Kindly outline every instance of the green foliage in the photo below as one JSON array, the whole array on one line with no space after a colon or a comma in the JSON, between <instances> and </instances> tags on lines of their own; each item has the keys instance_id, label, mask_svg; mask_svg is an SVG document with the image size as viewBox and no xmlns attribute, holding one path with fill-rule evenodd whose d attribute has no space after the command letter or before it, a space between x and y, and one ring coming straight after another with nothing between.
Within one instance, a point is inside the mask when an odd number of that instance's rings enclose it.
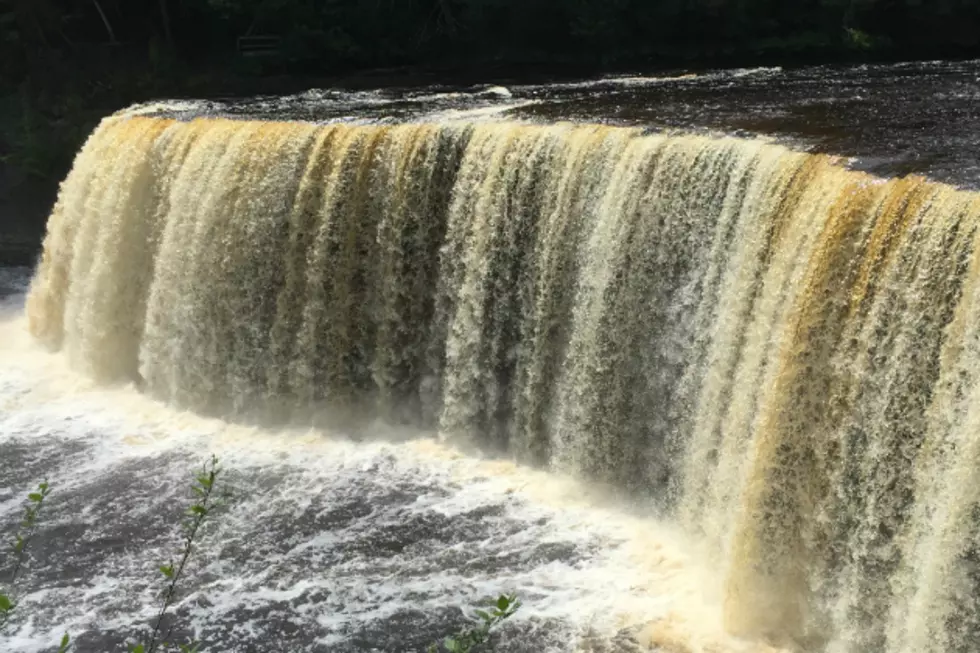
<instances>
[{"instance_id":1,"label":"green foliage","mask_svg":"<svg viewBox=\"0 0 980 653\"><path fill-rule=\"evenodd\" d=\"M63 176L67 171L75 151L83 141L86 134L98 119L91 111L83 108L84 99L67 92L55 101L46 96L37 97L26 84L11 95L0 96L0 164L7 164L19 170L23 175L37 179L50 179Z\"/></svg>"},{"instance_id":2,"label":"green foliage","mask_svg":"<svg viewBox=\"0 0 980 653\"><path fill-rule=\"evenodd\" d=\"M203 466L191 485L194 500L185 512L181 523L182 545L179 554L179 562L161 565L157 568L168 582L164 591L164 599L148 642L129 645L129 653L154 653L158 651L178 651L182 653L198 653L200 645L196 642L182 643L168 642L172 626L164 633L162 629L164 619L176 596L178 585L205 521L220 503L215 494L215 486L221 471L216 457L212 456ZM51 488L46 481L38 485L37 490L28 494L23 518L12 542L12 549L15 562L7 590L0 593L0 628L5 626L17 605L12 596L19 574L22 569L28 545L35 532L39 515ZM67 653L71 646L70 634L65 633L59 643L58 653Z\"/></svg>"},{"instance_id":3,"label":"green foliage","mask_svg":"<svg viewBox=\"0 0 980 653\"><path fill-rule=\"evenodd\" d=\"M195 641L183 643L168 641L174 629L172 625L164 631L164 620L177 595L178 586L205 522L222 503L224 498L216 495L216 485L222 471L216 456L212 455L191 482L192 502L185 511L180 525L181 545L176 563L172 560L156 568L167 582L163 592L163 601L149 638L146 642L129 643L127 647L128 653L156 653L160 652L201 653L201 643ZM521 605L516 595L501 595L484 609L475 609L472 618L473 623L442 642L430 646L429 653L471 653L489 641L491 630L514 615ZM5 626L17 605L13 598L14 590L30 542L35 532L42 506L50 491L50 486L46 481L39 484L36 490L28 494L21 523L12 541L11 549L15 562L6 591L0 592L0 629ZM72 643L69 633L64 633L57 648L57 653L69 653Z\"/></svg>"},{"instance_id":4,"label":"green foliage","mask_svg":"<svg viewBox=\"0 0 980 653\"><path fill-rule=\"evenodd\" d=\"M201 645L197 642L177 643L168 641L173 631L173 625L163 632L164 618L175 600L179 584L187 564L205 521L220 503L215 494L215 486L221 471L217 457L212 455L192 481L191 488L194 500L185 512L181 524L181 546L176 564L173 560L158 566L158 570L167 582L163 595L163 601L148 642L129 645L129 653L154 653L158 651L179 651L183 653L196 653Z\"/></svg>"},{"instance_id":5,"label":"green foliage","mask_svg":"<svg viewBox=\"0 0 980 653\"><path fill-rule=\"evenodd\" d=\"M875 42L872 36L861 30L854 28L845 28L846 42L850 47L861 50L871 50Z\"/></svg>"},{"instance_id":6,"label":"green foliage","mask_svg":"<svg viewBox=\"0 0 980 653\"><path fill-rule=\"evenodd\" d=\"M6 591L0 591L0 628L4 627L9 620L11 614L16 607L16 603L12 597L27 551L28 545L35 532L39 516L45 500L50 492L50 485L46 480L38 484L36 491L28 493L23 517L12 542L12 547L15 563ZM70 635L65 632L57 649L58 653L67 653L71 645Z\"/></svg>"},{"instance_id":7,"label":"green foliage","mask_svg":"<svg viewBox=\"0 0 980 653\"><path fill-rule=\"evenodd\" d=\"M38 518L44 503L50 491L50 485L45 481L37 485L37 490L28 494L22 519L11 543L11 547L14 561L13 569L5 590L0 591L0 629L5 626L17 605L14 595L18 579L26 558L28 545L35 532Z\"/></svg>"},{"instance_id":8,"label":"green foliage","mask_svg":"<svg viewBox=\"0 0 980 653\"><path fill-rule=\"evenodd\" d=\"M129 47L149 58L150 68L176 70L179 60L215 60L234 55L238 36L266 34L282 37L283 63L330 73L339 66L354 67L441 63L448 53L474 62L504 58L518 63L529 58L623 61L647 56L672 57L684 52L702 60L726 52L752 54L760 43L819 44L824 55L878 49L888 44L923 47L966 46L980 48L980 4L973 0L802 0L787 2L765 0L458 0L25 0L0 6L0 78L17 84L33 72L37 77L57 62L73 68L81 43ZM800 37L814 31L823 38Z\"/></svg>"},{"instance_id":9,"label":"green foliage","mask_svg":"<svg viewBox=\"0 0 980 653\"><path fill-rule=\"evenodd\" d=\"M469 653L479 646L488 642L491 630L514 615L521 605L516 595L500 595L487 610L475 609L473 618L474 624L465 628L453 637L448 637L440 644L434 644L429 647L428 653L436 653L441 650L451 653Z\"/></svg>"}]
</instances>

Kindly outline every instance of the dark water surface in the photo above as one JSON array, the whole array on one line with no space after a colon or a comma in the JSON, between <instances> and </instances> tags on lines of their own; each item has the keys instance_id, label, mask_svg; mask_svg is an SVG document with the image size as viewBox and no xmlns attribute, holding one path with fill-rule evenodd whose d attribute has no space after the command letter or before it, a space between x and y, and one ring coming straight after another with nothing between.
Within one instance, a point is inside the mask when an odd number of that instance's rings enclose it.
<instances>
[{"instance_id":1,"label":"dark water surface","mask_svg":"<svg viewBox=\"0 0 980 653\"><path fill-rule=\"evenodd\" d=\"M714 131L745 136L764 135L795 148L856 158L853 166L883 176L918 174L962 187L980 188L980 61L949 62L939 61L840 67L822 66L793 69L766 68L610 76L596 79L548 84L462 87L391 88L373 91L314 90L290 97L241 99L187 104L169 112L188 117L202 112L265 119L401 121L450 119L524 119L546 122L565 120L693 131Z\"/></svg>"}]
</instances>

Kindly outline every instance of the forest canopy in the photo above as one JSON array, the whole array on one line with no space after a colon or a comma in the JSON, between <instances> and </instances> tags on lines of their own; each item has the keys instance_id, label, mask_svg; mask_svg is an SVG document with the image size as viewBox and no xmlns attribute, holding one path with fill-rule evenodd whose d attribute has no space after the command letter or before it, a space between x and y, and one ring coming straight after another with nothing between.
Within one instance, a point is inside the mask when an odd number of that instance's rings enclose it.
<instances>
[{"instance_id":1,"label":"forest canopy","mask_svg":"<svg viewBox=\"0 0 980 653\"><path fill-rule=\"evenodd\" d=\"M973 52L980 46L980 3L972 0L38 0L6 0L0 11L0 64L4 81L14 82L56 59L65 65L94 48L125 48L151 60L172 57L188 60L235 55L243 36L275 36L275 56L280 67L315 72L402 65L441 65L449 58L459 64L492 61L586 62L597 65L642 62L717 61L729 57L825 56L888 50L892 57Z\"/></svg>"},{"instance_id":2,"label":"forest canopy","mask_svg":"<svg viewBox=\"0 0 980 653\"><path fill-rule=\"evenodd\" d=\"M134 102L165 97L211 97L293 93L313 86L403 84L421 80L466 83L528 79L530 75L590 75L614 71L980 56L980 3L976 0L0 0L0 207L22 195L34 209L17 200L16 214L42 216L80 143L102 116Z\"/></svg>"}]
</instances>

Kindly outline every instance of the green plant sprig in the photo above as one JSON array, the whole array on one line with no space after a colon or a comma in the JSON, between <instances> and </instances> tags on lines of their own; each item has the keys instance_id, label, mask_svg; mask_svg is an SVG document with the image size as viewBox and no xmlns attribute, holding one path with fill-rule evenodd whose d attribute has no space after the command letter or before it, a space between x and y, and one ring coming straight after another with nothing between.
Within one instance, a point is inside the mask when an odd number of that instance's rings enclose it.
<instances>
[{"instance_id":1,"label":"green plant sprig","mask_svg":"<svg viewBox=\"0 0 980 653\"><path fill-rule=\"evenodd\" d=\"M442 649L451 653L469 653L478 646L487 642L493 628L514 615L521 605L516 595L500 595L488 610L474 609L474 618L476 624L462 630L454 637L447 637L441 644ZM440 649L439 644L433 644L428 648L428 653L437 653Z\"/></svg>"},{"instance_id":2,"label":"green plant sprig","mask_svg":"<svg viewBox=\"0 0 980 653\"><path fill-rule=\"evenodd\" d=\"M14 598L14 593L18 579L26 558L26 549L36 530L36 525L45 499L50 491L50 485L45 481L39 484L36 491L29 493L27 497L27 503L24 509L24 515L12 543L12 548L14 559L14 565L6 592L0 592L0 628L6 624L16 606Z\"/></svg>"},{"instance_id":3,"label":"green plant sprig","mask_svg":"<svg viewBox=\"0 0 980 653\"><path fill-rule=\"evenodd\" d=\"M154 653L159 650L175 649L185 653L196 653L199 649L200 643L174 644L167 641L172 633L173 625L163 634L163 620L174 602L178 586L202 526L217 503L214 497L215 485L221 471L217 457L212 455L191 485L196 500L187 510L182 524L183 536L179 560L176 564L172 561L157 568L168 582L164 595L164 600L159 612L148 643L131 644L129 648L130 653Z\"/></svg>"}]
</instances>

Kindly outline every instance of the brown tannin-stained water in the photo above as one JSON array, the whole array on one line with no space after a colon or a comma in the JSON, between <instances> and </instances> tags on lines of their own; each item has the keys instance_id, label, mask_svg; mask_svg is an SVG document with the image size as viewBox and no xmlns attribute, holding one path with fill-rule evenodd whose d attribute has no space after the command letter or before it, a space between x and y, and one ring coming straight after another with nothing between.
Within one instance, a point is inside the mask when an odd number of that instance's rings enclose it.
<instances>
[{"instance_id":1,"label":"brown tannin-stained water","mask_svg":"<svg viewBox=\"0 0 980 653\"><path fill-rule=\"evenodd\" d=\"M208 545L177 616L216 650L419 651L459 620L453 606L504 591L521 592L527 606L497 643L506 651L793 651L847 653L968 653L980 642L980 323L980 167L974 153L980 137L980 63L933 63L839 69L759 69L502 87L311 92L292 98L145 104L106 118L81 150L50 217L43 255L24 296L25 272L9 272L0 385L5 515L15 516L18 486L39 473L67 484L32 573L38 614L7 641L18 650L37 650L66 624L82 634L79 650L104 651L152 613L152 589L140 574L168 544L160 516L175 511L182 468L211 449L227 459L240 495ZM127 509L102 510L115 491L130 499ZM56 544L60 536L78 548L60 557ZM132 532L148 534L139 547L124 544Z\"/></svg>"}]
</instances>

